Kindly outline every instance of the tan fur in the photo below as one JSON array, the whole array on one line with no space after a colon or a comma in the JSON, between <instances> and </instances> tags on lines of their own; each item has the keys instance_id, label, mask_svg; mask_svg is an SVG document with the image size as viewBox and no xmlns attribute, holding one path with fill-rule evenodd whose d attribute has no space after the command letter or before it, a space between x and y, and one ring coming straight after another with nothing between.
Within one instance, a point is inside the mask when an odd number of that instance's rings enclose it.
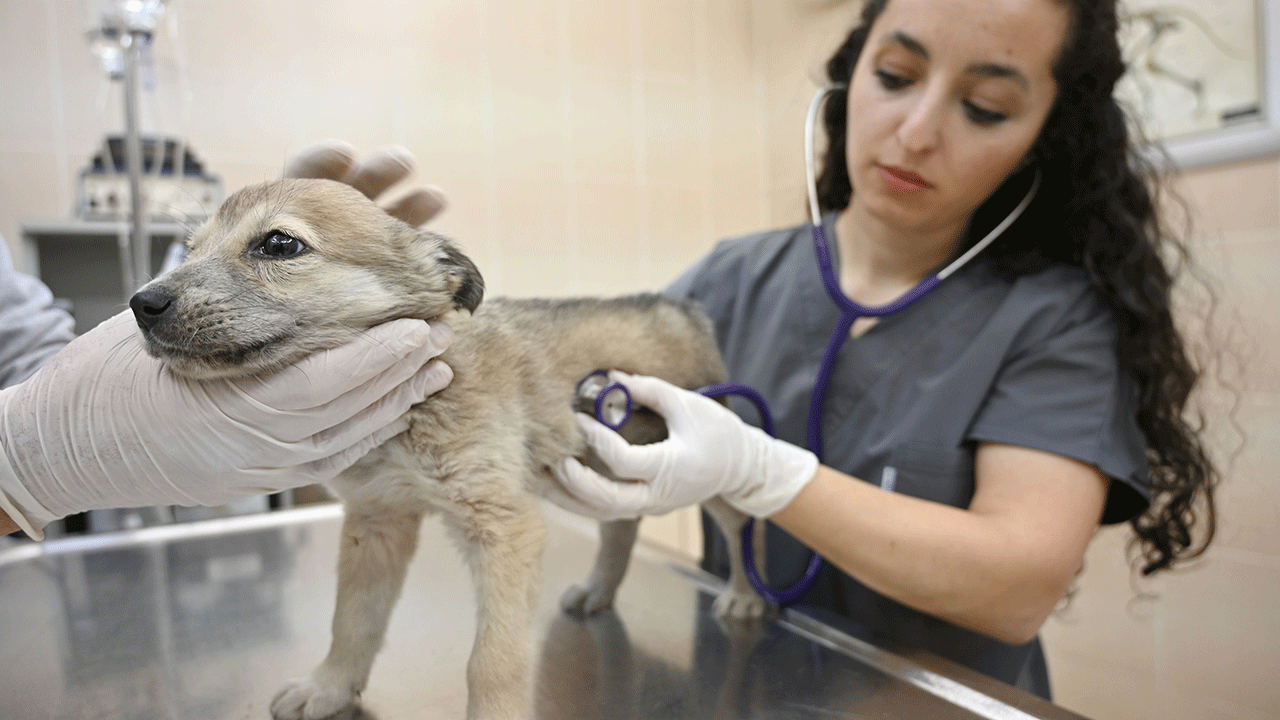
<instances>
[{"instance_id":1,"label":"tan fur","mask_svg":"<svg viewBox=\"0 0 1280 720\"><path fill-rule=\"evenodd\" d=\"M342 343L374 324L400 317L449 320L456 337L443 358L455 372L452 385L409 411L410 430L374 451L329 484L346 508L339 558L339 582L330 653L309 677L290 682L273 701L272 714L279 720L324 718L352 705L364 688L416 544L422 517L439 511L474 573L479 609L477 633L468 670L469 718L517 719L530 714L529 640L545 532L537 500L555 480L549 468L572 454L603 470L574 424L571 403L576 382L601 368L659 376L689 389L722 380L725 374L705 318L692 307L654 296L564 300L480 300L484 283L474 265L445 237L399 223L349 186L322 180L284 180L253 186L234 194L192 238L187 262L142 289L173 298L159 322L143 333L149 349L179 373L200 378L256 374L282 367L313 351ZM567 591L561 603L570 611L592 612L611 606L636 537L636 520L603 524L601 551L588 582ZM730 586L715 606L722 615L757 616L765 603L749 589L737 557ZM263 237L276 230L298 239L309 249L293 258L263 258L253 252ZM622 432L631 442L651 442L666 434L659 420L630 422ZM721 502L707 507L735 542L745 518Z\"/></svg>"}]
</instances>

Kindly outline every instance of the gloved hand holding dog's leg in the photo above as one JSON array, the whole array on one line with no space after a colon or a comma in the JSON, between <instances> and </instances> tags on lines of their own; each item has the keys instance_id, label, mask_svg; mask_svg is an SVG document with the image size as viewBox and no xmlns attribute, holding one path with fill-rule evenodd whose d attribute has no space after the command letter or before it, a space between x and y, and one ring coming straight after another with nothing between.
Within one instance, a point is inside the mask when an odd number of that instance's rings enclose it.
<instances>
[{"instance_id":1,"label":"gloved hand holding dog's leg","mask_svg":"<svg viewBox=\"0 0 1280 720\"><path fill-rule=\"evenodd\" d=\"M245 497L328 480L407 427L403 416L409 407L446 386L453 377L450 368L434 358L447 348L453 336L447 325L406 319L375 326L351 343L311 355L271 376L198 381L176 376L144 351L133 314L126 312L110 318L69 344L27 381L0 391L0 509L32 537L41 538L41 528L54 519L84 510L164 504L217 505Z\"/></svg>"},{"instance_id":2,"label":"gloved hand holding dog's leg","mask_svg":"<svg viewBox=\"0 0 1280 720\"><path fill-rule=\"evenodd\" d=\"M819 462L813 453L772 437L745 422L723 405L698 393L684 390L658 378L611 373L611 378L626 385L636 403L650 407L663 416L668 428L668 438L658 443L634 446L586 414L576 416L589 444L618 477L632 479L637 482L614 482L569 457L555 470L570 498L548 498L570 509L604 519L666 513L684 506L698 504L717 496L749 515L765 518L788 505L816 474Z\"/></svg>"}]
</instances>

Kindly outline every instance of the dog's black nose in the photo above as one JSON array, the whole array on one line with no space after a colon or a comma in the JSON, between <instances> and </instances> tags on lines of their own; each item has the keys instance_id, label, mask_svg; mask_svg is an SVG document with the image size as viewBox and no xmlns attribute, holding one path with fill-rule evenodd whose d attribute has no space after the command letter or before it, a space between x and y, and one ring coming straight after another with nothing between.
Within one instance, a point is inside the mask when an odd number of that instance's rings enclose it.
<instances>
[{"instance_id":1,"label":"dog's black nose","mask_svg":"<svg viewBox=\"0 0 1280 720\"><path fill-rule=\"evenodd\" d=\"M166 312L172 304L173 296L163 290L155 289L144 289L133 295L129 304L140 327L149 330L162 320Z\"/></svg>"}]
</instances>

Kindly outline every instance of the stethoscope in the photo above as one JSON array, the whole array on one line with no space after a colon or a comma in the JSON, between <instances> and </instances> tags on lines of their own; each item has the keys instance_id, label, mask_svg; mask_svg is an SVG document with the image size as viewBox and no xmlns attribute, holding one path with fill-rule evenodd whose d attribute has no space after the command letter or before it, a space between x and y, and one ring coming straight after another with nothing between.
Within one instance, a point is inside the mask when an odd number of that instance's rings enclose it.
<instances>
[{"instance_id":1,"label":"stethoscope","mask_svg":"<svg viewBox=\"0 0 1280 720\"><path fill-rule=\"evenodd\" d=\"M863 317L879 318L904 310L922 298L993 242L1020 216L1033 199L1042 181L1038 168L1027 193L1007 217L971 248L941 270L926 277L894 301L880 306L865 306L847 297L841 289L823 227L818 202L814 161L814 140L817 116L826 98L832 93L845 88L844 84L833 84L820 89L811 100L806 117L805 139L807 188L815 253L825 290L840 311L841 315L825 349L811 396L806 429L806 445L821 461L823 440L821 422L829 383L841 350L850 335L853 324ZM630 418L633 407L629 391L620 383L609 381L605 371L595 371L578 384L579 398L592 398L596 419L616 431ZM748 578L755 589L766 599L780 606L791 605L809 591L821 568L823 558L816 552L812 552L804 574L792 587L780 589L771 588L761 576L754 562L754 519L749 519L742 531L742 548ZM702 394L712 397L739 395L752 401L760 415L762 429L774 436L774 422L764 399L754 388L738 383L722 383L698 389Z\"/></svg>"}]
</instances>

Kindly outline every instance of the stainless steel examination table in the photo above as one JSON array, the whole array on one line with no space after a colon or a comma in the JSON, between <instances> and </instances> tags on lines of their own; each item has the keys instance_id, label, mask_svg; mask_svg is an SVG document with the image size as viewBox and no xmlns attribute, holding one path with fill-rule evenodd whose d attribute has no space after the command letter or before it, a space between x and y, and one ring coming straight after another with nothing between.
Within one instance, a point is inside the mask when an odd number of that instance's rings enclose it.
<instances>
[{"instance_id":1,"label":"stainless steel examination table","mask_svg":"<svg viewBox=\"0 0 1280 720\"><path fill-rule=\"evenodd\" d=\"M4 720L268 720L268 704L283 680L308 673L327 651L341 509L325 505L267 514L15 545L0 549L0 717ZM558 595L587 573L596 545L593 525L548 509L550 532L535 640L536 714L541 720L731 718L789 719L868 718L1080 718L1054 705L930 656L893 654L794 611L755 627L725 628L710 613L710 593L720 581L653 551L639 547L614 610L583 620L558 612ZM465 668L475 626L471 578L438 522L428 519L386 642L354 719L465 718Z\"/></svg>"}]
</instances>

